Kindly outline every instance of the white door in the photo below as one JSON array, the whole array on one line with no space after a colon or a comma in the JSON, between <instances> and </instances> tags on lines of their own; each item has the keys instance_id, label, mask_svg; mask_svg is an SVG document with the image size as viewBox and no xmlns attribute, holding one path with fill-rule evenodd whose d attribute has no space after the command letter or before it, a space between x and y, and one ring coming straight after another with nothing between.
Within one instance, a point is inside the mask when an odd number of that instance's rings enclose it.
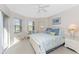
<instances>
[{"instance_id":1,"label":"white door","mask_svg":"<svg viewBox=\"0 0 79 59\"><path fill-rule=\"evenodd\" d=\"M3 49L3 15L1 11L0 12L0 55L2 53Z\"/></svg>"}]
</instances>

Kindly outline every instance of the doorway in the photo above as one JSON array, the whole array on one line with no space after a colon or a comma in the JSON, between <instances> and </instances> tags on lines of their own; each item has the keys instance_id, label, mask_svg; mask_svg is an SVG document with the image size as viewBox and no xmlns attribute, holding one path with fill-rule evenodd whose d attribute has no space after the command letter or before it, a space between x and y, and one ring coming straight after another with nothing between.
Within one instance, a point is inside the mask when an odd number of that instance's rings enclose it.
<instances>
[{"instance_id":1,"label":"doorway","mask_svg":"<svg viewBox=\"0 0 79 59\"><path fill-rule=\"evenodd\" d=\"M2 13L4 12L0 11L0 53L1 55L5 48L6 49L8 47L9 41L9 39L8 36L9 38L8 33L8 20L6 15Z\"/></svg>"},{"instance_id":2,"label":"doorway","mask_svg":"<svg viewBox=\"0 0 79 59\"><path fill-rule=\"evenodd\" d=\"M9 35L8 28L8 15L7 17L4 13L3 16L3 49L6 49L9 45L9 36L8 33Z\"/></svg>"}]
</instances>

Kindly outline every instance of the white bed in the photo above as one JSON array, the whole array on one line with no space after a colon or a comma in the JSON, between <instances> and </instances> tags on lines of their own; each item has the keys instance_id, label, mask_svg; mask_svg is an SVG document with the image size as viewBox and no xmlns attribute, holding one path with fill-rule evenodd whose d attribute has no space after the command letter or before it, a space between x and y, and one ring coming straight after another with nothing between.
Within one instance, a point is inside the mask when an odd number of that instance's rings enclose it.
<instances>
[{"instance_id":1,"label":"white bed","mask_svg":"<svg viewBox=\"0 0 79 59\"><path fill-rule=\"evenodd\" d=\"M61 36L54 36L50 34L46 33L34 33L36 34L31 34L30 37L30 42L34 49L37 55L38 54L46 54L46 50L47 51L56 47L59 46L64 43L64 39L61 38Z\"/></svg>"}]
</instances>

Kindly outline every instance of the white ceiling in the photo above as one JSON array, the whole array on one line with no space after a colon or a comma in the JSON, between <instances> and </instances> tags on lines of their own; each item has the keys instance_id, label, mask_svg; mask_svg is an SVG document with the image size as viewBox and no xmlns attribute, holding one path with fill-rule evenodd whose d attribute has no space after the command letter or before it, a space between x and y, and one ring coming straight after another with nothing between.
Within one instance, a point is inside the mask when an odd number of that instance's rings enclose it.
<instances>
[{"instance_id":1,"label":"white ceiling","mask_svg":"<svg viewBox=\"0 0 79 59\"><path fill-rule=\"evenodd\" d=\"M78 5L65 4L54 4L44 5L46 4L43 5L39 4L41 5L37 4L7 4L6 6L12 11L22 15L24 16L33 17L45 17L52 16L64 11L69 9L70 8L75 7L73 6L77 6ZM44 10L39 11L40 7L39 9L39 6L44 7L45 7L44 9ZM44 6L48 6L46 7Z\"/></svg>"}]
</instances>

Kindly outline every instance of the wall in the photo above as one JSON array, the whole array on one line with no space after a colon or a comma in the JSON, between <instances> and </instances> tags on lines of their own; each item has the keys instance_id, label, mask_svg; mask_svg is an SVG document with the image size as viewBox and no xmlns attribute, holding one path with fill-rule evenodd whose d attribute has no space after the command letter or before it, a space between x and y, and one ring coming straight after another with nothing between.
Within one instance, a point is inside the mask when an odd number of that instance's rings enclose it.
<instances>
[{"instance_id":1,"label":"wall","mask_svg":"<svg viewBox=\"0 0 79 59\"><path fill-rule=\"evenodd\" d=\"M64 29L66 34L68 34L68 29L69 25L74 24L76 24L79 28L79 6L72 8L64 12L58 14L54 17L59 16L61 17L62 26Z\"/></svg>"},{"instance_id":2,"label":"wall","mask_svg":"<svg viewBox=\"0 0 79 59\"><path fill-rule=\"evenodd\" d=\"M36 26L36 31L39 32L44 31L46 28L51 27L52 27L52 17L49 17L45 18L37 18L35 21L35 25L36 23L35 28ZM44 28L41 28L42 27Z\"/></svg>"}]
</instances>

